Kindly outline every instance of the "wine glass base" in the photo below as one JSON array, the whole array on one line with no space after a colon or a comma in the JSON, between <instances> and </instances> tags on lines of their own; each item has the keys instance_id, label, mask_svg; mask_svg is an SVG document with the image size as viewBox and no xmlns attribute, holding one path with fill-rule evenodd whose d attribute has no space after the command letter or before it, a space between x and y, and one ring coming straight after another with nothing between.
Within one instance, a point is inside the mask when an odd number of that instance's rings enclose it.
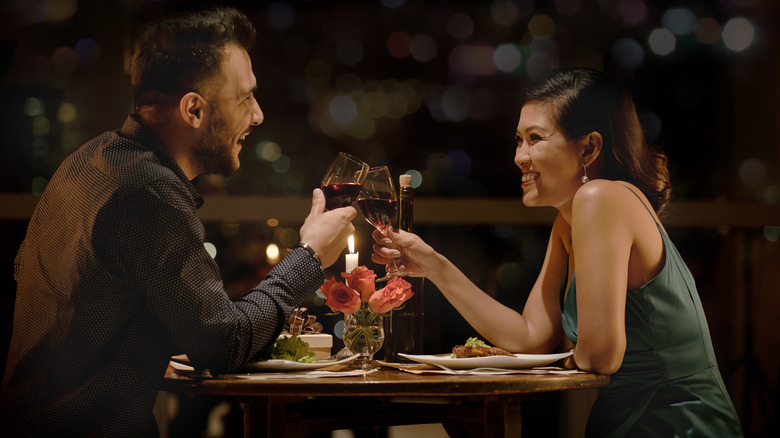
<instances>
[{"instance_id":1,"label":"wine glass base","mask_svg":"<svg viewBox=\"0 0 780 438\"><path fill-rule=\"evenodd\" d=\"M354 369L369 370L377 369L381 367L374 359L368 358L359 357L350 363L349 367Z\"/></svg>"}]
</instances>

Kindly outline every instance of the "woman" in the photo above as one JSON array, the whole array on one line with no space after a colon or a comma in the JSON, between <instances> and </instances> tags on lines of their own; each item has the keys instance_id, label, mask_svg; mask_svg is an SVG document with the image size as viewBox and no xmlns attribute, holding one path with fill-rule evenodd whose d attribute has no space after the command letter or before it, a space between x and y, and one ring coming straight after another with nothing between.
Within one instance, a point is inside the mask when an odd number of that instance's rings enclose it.
<instances>
[{"instance_id":1,"label":"woman","mask_svg":"<svg viewBox=\"0 0 780 438\"><path fill-rule=\"evenodd\" d=\"M670 200L670 185L665 156L648 148L630 96L602 72L586 69L560 69L544 75L526 90L517 129L515 162L522 172L523 203L530 206L553 206L558 210L539 277L532 289L522 313L506 307L485 294L449 261L412 233L392 232L386 238L376 232L373 260L380 264L400 255L407 273L429 278L464 317L488 341L510 351L526 353L550 353L566 336L576 345L565 366L612 375L612 381L593 406L587 428L588 436L741 436L743 432L718 370L704 313L692 277L657 217Z\"/></svg>"}]
</instances>

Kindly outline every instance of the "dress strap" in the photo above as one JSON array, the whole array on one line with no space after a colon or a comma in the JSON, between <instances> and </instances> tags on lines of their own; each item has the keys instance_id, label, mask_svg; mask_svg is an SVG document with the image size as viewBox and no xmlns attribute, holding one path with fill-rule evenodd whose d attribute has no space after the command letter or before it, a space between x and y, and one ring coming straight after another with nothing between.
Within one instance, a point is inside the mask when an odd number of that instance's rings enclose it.
<instances>
[{"instance_id":1,"label":"dress strap","mask_svg":"<svg viewBox=\"0 0 780 438\"><path fill-rule=\"evenodd\" d=\"M656 220L652 210L648 207L639 195L630 187L624 184L620 183L618 183L628 189L633 194L638 198L640 202L646 209L656 224L660 229L660 225L658 221Z\"/></svg>"}]
</instances>

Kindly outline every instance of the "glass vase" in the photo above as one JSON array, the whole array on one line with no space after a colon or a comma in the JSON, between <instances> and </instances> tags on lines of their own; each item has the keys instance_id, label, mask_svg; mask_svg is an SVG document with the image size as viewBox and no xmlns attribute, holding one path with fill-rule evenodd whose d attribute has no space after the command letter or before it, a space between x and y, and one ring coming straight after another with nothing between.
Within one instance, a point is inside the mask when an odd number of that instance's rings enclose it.
<instances>
[{"instance_id":1,"label":"glass vase","mask_svg":"<svg viewBox=\"0 0 780 438\"><path fill-rule=\"evenodd\" d=\"M373 359L373 355L382 347L384 340L383 316L378 314L368 315L362 313L357 317L353 314L345 314L343 338L345 345L352 353L361 355L349 364L351 367L361 369L372 369L380 367Z\"/></svg>"}]
</instances>

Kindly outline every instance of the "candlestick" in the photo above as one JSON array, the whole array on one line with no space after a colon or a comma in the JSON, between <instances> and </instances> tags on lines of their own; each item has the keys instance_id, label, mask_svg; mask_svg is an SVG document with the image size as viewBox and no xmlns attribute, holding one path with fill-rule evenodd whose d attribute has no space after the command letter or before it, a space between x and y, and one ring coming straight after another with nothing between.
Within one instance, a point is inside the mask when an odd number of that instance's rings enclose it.
<instances>
[{"instance_id":1,"label":"candlestick","mask_svg":"<svg viewBox=\"0 0 780 438\"><path fill-rule=\"evenodd\" d=\"M345 267L345 272L349 273L358 266L359 257L359 253L355 252L354 247L354 239L352 235L348 239L349 254L346 254Z\"/></svg>"}]
</instances>

